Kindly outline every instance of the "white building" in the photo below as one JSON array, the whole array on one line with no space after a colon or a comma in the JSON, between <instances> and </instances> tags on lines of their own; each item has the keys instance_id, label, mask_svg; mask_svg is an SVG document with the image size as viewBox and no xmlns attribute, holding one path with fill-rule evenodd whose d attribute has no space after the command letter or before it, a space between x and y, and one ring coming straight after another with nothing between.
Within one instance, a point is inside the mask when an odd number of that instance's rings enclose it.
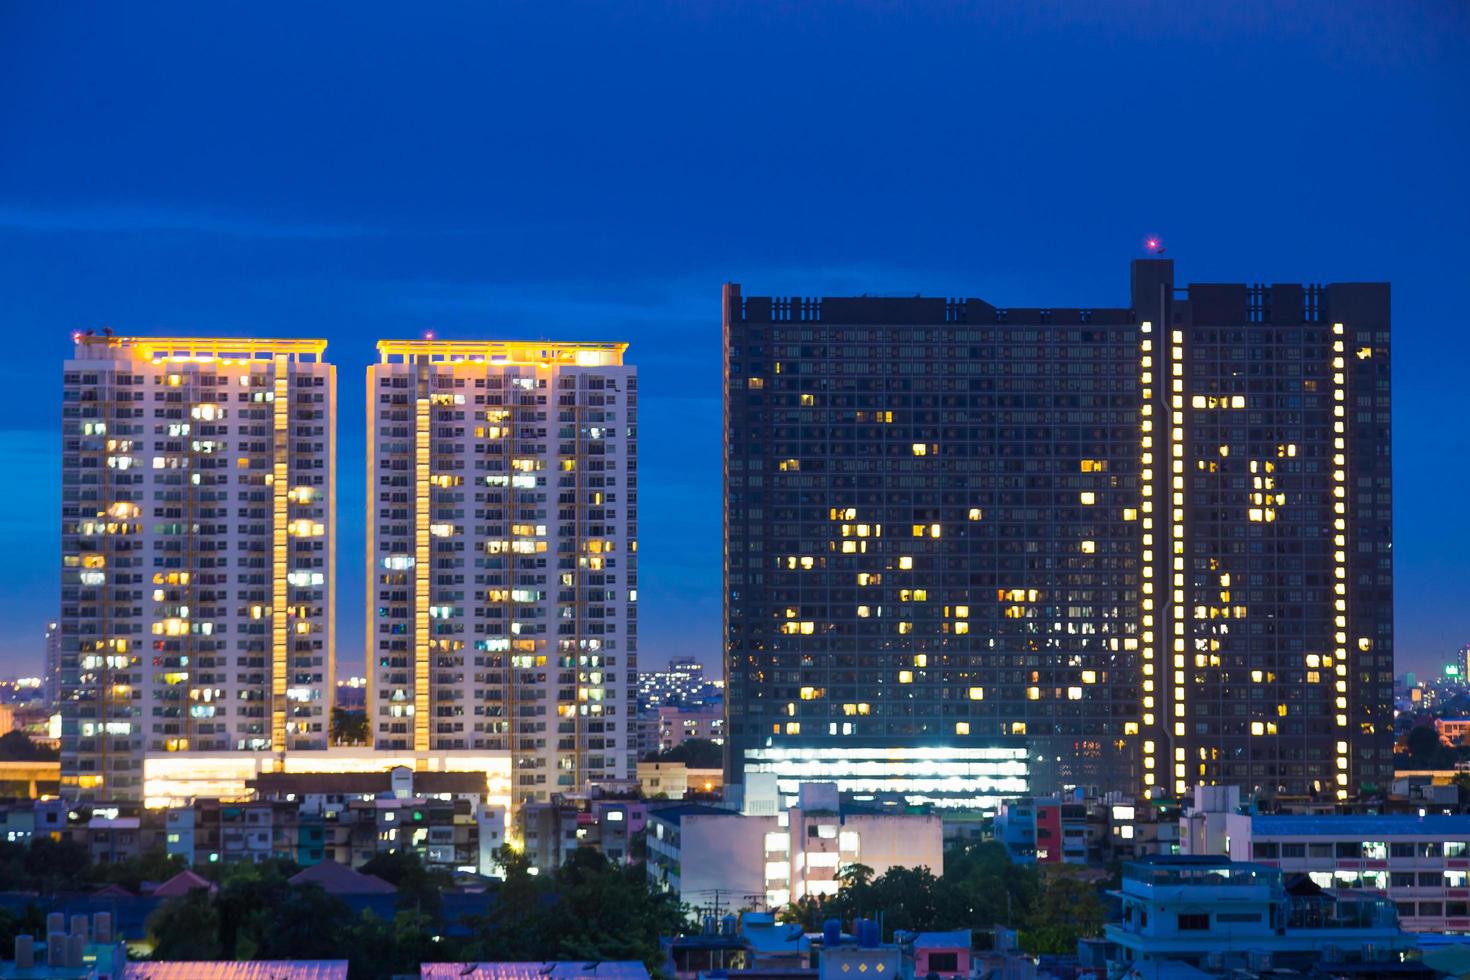
<instances>
[{"instance_id":1,"label":"white building","mask_svg":"<svg viewBox=\"0 0 1470 980\"><path fill-rule=\"evenodd\" d=\"M681 901L697 906L727 899L737 907L743 903L775 909L805 897L836 894L840 869L853 864L867 865L877 876L892 867L927 867L940 875L943 867L943 829L939 815L842 810L835 783L802 784L797 805L772 815L752 815L694 803L649 811L647 824L648 872L650 879L679 895Z\"/></svg>"},{"instance_id":2,"label":"white building","mask_svg":"<svg viewBox=\"0 0 1470 980\"><path fill-rule=\"evenodd\" d=\"M1392 900L1403 928L1411 932L1470 934L1470 815L1416 814L1345 815L1331 814L1258 814L1238 805L1238 790L1213 799L1215 809L1197 795L1196 805L1181 818L1181 837L1188 853L1225 856L1278 869L1284 874L1305 876L1322 888L1351 890Z\"/></svg>"},{"instance_id":3,"label":"white building","mask_svg":"<svg viewBox=\"0 0 1470 980\"><path fill-rule=\"evenodd\" d=\"M368 711L377 747L420 754L435 751L509 751L515 804L580 789L592 783L632 779L635 756L636 608L637 589L636 374L623 360L624 344L413 341L383 341L369 375L369 454Z\"/></svg>"},{"instance_id":4,"label":"white building","mask_svg":"<svg viewBox=\"0 0 1470 980\"><path fill-rule=\"evenodd\" d=\"M323 361L324 340L154 339L77 335L75 355L64 368L60 649L62 697L63 792L66 796L129 801L143 796L143 758L146 753L263 752L326 748L329 736L334 643L335 368Z\"/></svg>"}]
</instances>

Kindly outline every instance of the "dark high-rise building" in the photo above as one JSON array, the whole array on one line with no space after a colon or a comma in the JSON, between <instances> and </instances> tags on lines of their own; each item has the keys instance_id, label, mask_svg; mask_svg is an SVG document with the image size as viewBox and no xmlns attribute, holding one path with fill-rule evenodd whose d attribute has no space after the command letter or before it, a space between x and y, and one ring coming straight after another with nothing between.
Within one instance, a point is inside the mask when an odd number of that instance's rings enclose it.
<instances>
[{"instance_id":1,"label":"dark high-rise building","mask_svg":"<svg viewBox=\"0 0 1470 980\"><path fill-rule=\"evenodd\" d=\"M1388 285L1174 285L1171 260L1135 261L1129 307L1003 309L977 299L743 297L737 285L725 287L725 581L730 779L769 771L785 791L801 778L835 778L857 793L895 792L952 806L986 806L1001 796L1073 786L1172 795L1199 783L1233 783L1258 792L1336 800L1385 783L1391 773L1392 597Z\"/></svg>"}]
</instances>

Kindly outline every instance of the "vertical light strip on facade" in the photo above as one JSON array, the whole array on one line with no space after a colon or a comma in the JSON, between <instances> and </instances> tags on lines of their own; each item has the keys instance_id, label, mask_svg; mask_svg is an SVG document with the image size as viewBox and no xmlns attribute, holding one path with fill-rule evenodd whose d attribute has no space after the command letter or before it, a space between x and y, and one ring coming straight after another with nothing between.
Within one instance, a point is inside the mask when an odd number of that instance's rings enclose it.
<instances>
[{"instance_id":1,"label":"vertical light strip on facade","mask_svg":"<svg viewBox=\"0 0 1470 980\"><path fill-rule=\"evenodd\" d=\"M271 676L271 747L279 759L287 750L286 720L289 626L287 585L289 547L288 526L289 486L289 427L290 357L278 354L274 359L273 398L273 455L272 490L273 512L272 548L273 588L271 633L272 637Z\"/></svg>"},{"instance_id":2,"label":"vertical light strip on facade","mask_svg":"<svg viewBox=\"0 0 1470 980\"><path fill-rule=\"evenodd\" d=\"M327 414L326 418L327 454L327 506L326 521L328 537L327 587L326 671L324 677L327 702L325 706L325 723L327 730L327 745L332 744L331 722L336 705L336 670L335 665L336 637L336 551L337 541L336 520L337 412L335 367L328 367ZM373 576L370 556L366 578L371 583ZM368 711L369 727L372 715Z\"/></svg>"},{"instance_id":3,"label":"vertical light strip on facade","mask_svg":"<svg viewBox=\"0 0 1470 980\"><path fill-rule=\"evenodd\" d=\"M420 379L421 388L416 401L415 430L415 518L414 539L415 553L414 574L415 592L413 633L414 687L413 748L416 753L429 752L430 676L429 652L430 634L430 583L431 429L431 401L427 388L429 375L425 374Z\"/></svg>"},{"instance_id":4,"label":"vertical light strip on facade","mask_svg":"<svg viewBox=\"0 0 1470 980\"><path fill-rule=\"evenodd\" d=\"M1344 327L1343 323L1334 323L1332 351L1333 407L1333 456L1332 460L1334 604L1333 663L1335 678L1335 725L1338 735L1336 742L1336 797L1341 800L1348 799L1348 749L1347 586L1346 539L1347 492L1345 419L1346 409L1346 373Z\"/></svg>"},{"instance_id":5,"label":"vertical light strip on facade","mask_svg":"<svg viewBox=\"0 0 1470 980\"><path fill-rule=\"evenodd\" d=\"M1182 331L1174 330L1171 335L1170 356L1171 383L1170 387L1171 525L1170 540L1172 579L1172 613L1171 620L1173 733L1176 740L1185 736L1185 665L1186 644L1184 524L1183 427L1183 362ZM1176 742L1173 751L1174 760L1175 792L1182 795L1186 790L1184 754L1185 748Z\"/></svg>"},{"instance_id":6,"label":"vertical light strip on facade","mask_svg":"<svg viewBox=\"0 0 1470 980\"><path fill-rule=\"evenodd\" d=\"M1153 498L1153 433L1152 410L1153 357L1150 321L1141 323L1141 422L1141 518L1143 541L1142 564L1142 680L1143 728L1145 735L1143 756L1145 793L1155 788L1157 758L1154 726L1156 722L1154 605Z\"/></svg>"}]
</instances>

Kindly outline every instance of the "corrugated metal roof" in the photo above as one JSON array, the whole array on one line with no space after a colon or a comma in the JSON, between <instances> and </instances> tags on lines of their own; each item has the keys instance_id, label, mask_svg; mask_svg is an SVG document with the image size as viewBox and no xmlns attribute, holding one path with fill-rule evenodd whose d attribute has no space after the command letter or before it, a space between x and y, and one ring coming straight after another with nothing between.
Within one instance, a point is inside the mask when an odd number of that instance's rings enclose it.
<instances>
[{"instance_id":1,"label":"corrugated metal roof","mask_svg":"<svg viewBox=\"0 0 1470 980\"><path fill-rule=\"evenodd\" d=\"M125 980L348 980L348 960L299 960L295 961L191 961L131 963L126 966Z\"/></svg>"},{"instance_id":2,"label":"corrugated metal roof","mask_svg":"<svg viewBox=\"0 0 1470 980\"><path fill-rule=\"evenodd\" d=\"M1387 815L1256 815L1252 817L1252 836L1339 836L1364 840L1389 836L1457 837L1470 840L1470 815L1437 815L1391 814Z\"/></svg>"},{"instance_id":3,"label":"corrugated metal roof","mask_svg":"<svg viewBox=\"0 0 1470 980\"><path fill-rule=\"evenodd\" d=\"M635 961L596 962L579 960L567 962L531 962L423 963L420 968L420 980L649 980L650 975L642 962Z\"/></svg>"}]
</instances>

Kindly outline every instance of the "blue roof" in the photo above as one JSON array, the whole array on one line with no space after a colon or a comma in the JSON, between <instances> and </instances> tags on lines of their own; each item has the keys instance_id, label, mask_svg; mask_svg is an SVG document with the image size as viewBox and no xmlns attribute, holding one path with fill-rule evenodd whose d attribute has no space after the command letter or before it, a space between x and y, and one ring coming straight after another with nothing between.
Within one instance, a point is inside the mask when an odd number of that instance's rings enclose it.
<instances>
[{"instance_id":1,"label":"blue roof","mask_svg":"<svg viewBox=\"0 0 1470 980\"><path fill-rule=\"evenodd\" d=\"M1390 814L1386 815L1256 815L1252 817L1252 833L1258 836L1341 836L1362 840L1383 836L1404 836L1461 837L1470 841L1470 815L1440 815Z\"/></svg>"},{"instance_id":2,"label":"blue roof","mask_svg":"<svg viewBox=\"0 0 1470 980\"><path fill-rule=\"evenodd\" d=\"M678 824L684 815L709 815L740 816L739 811L704 804L692 803L649 809L647 813L647 819L658 819L671 824Z\"/></svg>"}]
</instances>

